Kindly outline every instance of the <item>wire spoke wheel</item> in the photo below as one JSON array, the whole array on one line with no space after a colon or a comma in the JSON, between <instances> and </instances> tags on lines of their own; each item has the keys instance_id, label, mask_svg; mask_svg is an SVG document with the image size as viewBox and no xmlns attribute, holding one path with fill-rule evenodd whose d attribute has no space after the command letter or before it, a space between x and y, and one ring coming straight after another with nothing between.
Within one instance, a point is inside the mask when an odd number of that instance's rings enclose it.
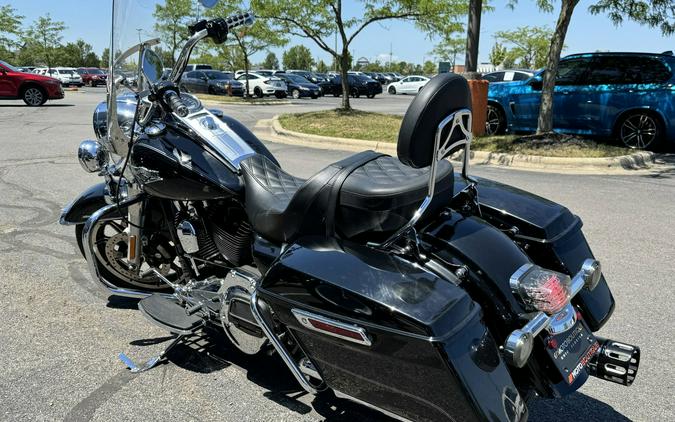
<instances>
[{"instance_id":1,"label":"wire spoke wheel","mask_svg":"<svg viewBox=\"0 0 675 422\"><path fill-rule=\"evenodd\" d=\"M44 103L44 96L41 90L37 88L32 87L27 89L24 93L24 100L28 105L33 106L38 106Z\"/></svg>"},{"instance_id":2,"label":"wire spoke wheel","mask_svg":"<svg viewBox=\"0 0 675 422\"><path fill-rule=\"evenodd\" d=\"M624 145L630 148L639 149L644 149L653 145L659 136L658 124L652 116L642 113L629 116L625 119L621 125L620 130L620 138Z\"/></svg>"}]
</instances>

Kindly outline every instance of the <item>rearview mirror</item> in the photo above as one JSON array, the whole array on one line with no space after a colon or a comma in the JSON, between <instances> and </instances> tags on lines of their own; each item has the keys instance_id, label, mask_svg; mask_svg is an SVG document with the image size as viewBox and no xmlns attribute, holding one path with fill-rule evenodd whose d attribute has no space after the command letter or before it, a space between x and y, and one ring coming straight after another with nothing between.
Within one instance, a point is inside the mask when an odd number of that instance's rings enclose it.
<instances>
[{"instance_id":1,"label":"rearview mirror","mask_svg":"<svg viewBox=\"0 0 675 422\"><path fill-rule=\"evenodd\" d=\"M542 90L543 86L543 82L540 76L534 76L536 77L532 77L528 82L528 86L529 84L533 90Z\"/></svg>"},{"instance_id":2,"label":"rearview mirror","mask_svg":"<svg viewBox=\"0 0 675 422\"><path fill-rule=\"evenodd\" d=\"M159 81L162 75L163 71L163 64L161 59L153 50L149 49L144 49L142 57L142 70L143 74L148 81L154 84Z\"/></svg>"}]
</instances>

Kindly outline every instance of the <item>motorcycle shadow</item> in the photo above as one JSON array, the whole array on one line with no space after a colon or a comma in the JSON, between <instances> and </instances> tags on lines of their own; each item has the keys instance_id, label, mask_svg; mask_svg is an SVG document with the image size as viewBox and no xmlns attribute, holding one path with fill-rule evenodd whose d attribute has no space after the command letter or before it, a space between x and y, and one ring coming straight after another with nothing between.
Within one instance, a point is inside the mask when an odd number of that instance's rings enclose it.
<instances>
[{"instance_id":1,"label":"motorcycle shadow","mask_svg":"<svg viewBox=\"0 0 675 422\"><path fill-rule=\"evenodd\" d=\"M395 420L369 408L354 402L336 397L330 393L322 393L316 396L306 393L288 371L285 365L278 355L262 352L254 356L247 355L232 347L223 335L207 328L203 334L192 336L176 346L167 353L166 357L169 362L186 370L198 373L213 373L232 366L246 373L247 379L265 390L264 397L300 415L305 415L315 412L321 420L327 422L382 421L387 422ZM147 346L171 340L174 337L159 337L161 338L136 340L130 343L136 346Z\"/></svg>"},{"instance_id":2,"label":"motorcycle shadow","mask_svg":"<svg viewBox=\"0 0 675 422\"><path fill-rule=\"evenodd\" d=\"M529 417L529 421L565 422L582 419L587 420L629 422L632 420L618 412L611 406L603 402L579 392L576 392L562 399L552 399L534 398L528 402Z\"/></svg>"}]
</instances>

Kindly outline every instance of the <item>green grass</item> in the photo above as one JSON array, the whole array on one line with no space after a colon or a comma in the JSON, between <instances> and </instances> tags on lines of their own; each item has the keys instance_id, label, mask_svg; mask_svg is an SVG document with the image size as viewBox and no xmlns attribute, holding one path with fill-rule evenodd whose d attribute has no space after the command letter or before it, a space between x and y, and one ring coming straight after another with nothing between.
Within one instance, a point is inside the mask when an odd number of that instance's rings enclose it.
<instances>
[{"instance_id":1,"label":"green grass","mask_svg":"<svg viewBox=\"0 0 675 422\"><path fill-rule=\"evenodd\" d=\"M294 114L284 114L279 117L280 124L288 130L316 135L396 143L402 118L401 116L353 110L347 112L336 109L332 110ZM626 148L577 137L553 134L554 135L532 135L524 136L508 135L474 138L471 146L472 150L500 153L532 155L554 157L594 158L619 156L629 154L635 151Z\"/></svg>"},{"instance_id":2,"label":"green grass","mask_svg":"<svg viewBox=\"0 0 675 422\"><path fill-rule=\"evenodd\" d=\"M348 112L337 110L333 110L295 114L284 114L279 117L281 125L288 130L317 135L334 137L360 139L375 141L396 143L401 122L401 117L392 115L353 110Z\"/></svg>"}]
</instances>

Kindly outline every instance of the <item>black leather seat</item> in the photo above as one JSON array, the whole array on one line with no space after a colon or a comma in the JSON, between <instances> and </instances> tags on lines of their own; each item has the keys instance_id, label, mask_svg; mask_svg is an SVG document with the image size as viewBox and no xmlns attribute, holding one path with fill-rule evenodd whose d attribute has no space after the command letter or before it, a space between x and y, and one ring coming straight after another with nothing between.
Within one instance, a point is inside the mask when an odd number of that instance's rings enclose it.
<instances>
[{"instance_id":1,"label":"black leather seat","mask_svg":"<svg viewBox=\"0 0 675 422\"><path fill-rule=\"evenodd\" d=\"M428 192L429 166L437 160L447 157L452 151L440 148L446 156L437 158L436 133L440 124L451 115L462 116L461 130L456 130L455 124L444 126L441 140L453 143L468 136L470 113L463 113L471 108L471 95L466 80L457 74L441 74L431 79L410 105L403 119L397 146L398 159L369 151L356 154L328 166L306 181L295 177L285 172L267 156L259 154L249 157L240 164L245 188L247 214L255 231L269 240L284 243L290 242L301 235L336 235L351 238L364 235L369 241L397 230L410 220ZM447 204L453 192L452 164L443 159L438 164L434 198L424 215L433 218L438 208Z\"/></svg>"},{"instance_id":2,"label":"black leather seat","mask_svg":"<svg viewBox=\"0 0 675 422\"><path fill-rule=\"evenodd\" d=\"M328 234L332 231L341 236L350 237L369 232L387 232L394 231L407 222L423 200L428 190L429 173L427 168L417 169L405 165L395 158L370 151L366 151L332 164L307 180L297 178L287 173L265 156L257 154L241 162L246 198L246 209L250 222L257 233L271 241L286 243L301 235L319 235ZM439 168L436 188L437 196L443 196L446 202L451 197L453 186L452 165L445 160Z\"/></svg>"}]
</instances>

